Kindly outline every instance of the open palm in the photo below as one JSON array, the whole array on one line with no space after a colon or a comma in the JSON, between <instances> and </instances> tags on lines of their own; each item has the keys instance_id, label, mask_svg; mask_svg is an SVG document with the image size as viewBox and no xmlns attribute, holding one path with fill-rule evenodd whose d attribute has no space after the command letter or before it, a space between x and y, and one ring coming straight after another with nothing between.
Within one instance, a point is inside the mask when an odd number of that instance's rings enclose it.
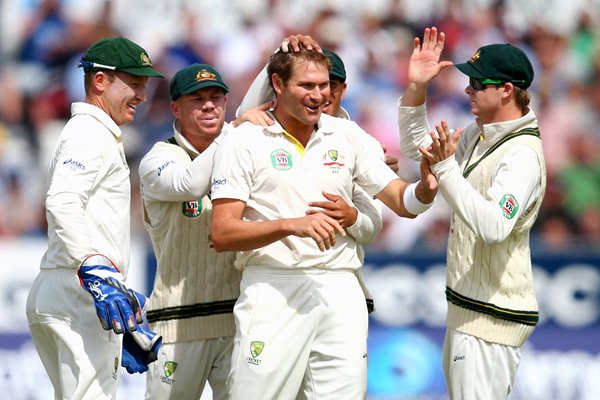
<instances>
[{"instance_id":1,"label":"open palm","mask_svg":"<svg viewBox=\"0 0 600 400\"><path fill-rule=\"evenodd\" d=\"M419 84L428 84L443 68L454 65L451 61L439 61L445 42L445 35L442 31L438 36L437 28L433 27L424 29L423 41L421 46L421 41L417 36L414 40L414 48L409 62L408 77L409 81Z\"/></svg>"}]
</instances>

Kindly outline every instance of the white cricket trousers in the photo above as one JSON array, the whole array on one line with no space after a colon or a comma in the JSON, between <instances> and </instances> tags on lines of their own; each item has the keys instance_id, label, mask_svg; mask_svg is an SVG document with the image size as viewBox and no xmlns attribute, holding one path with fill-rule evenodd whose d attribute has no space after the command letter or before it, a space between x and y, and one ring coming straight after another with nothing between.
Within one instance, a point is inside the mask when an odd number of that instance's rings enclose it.
<instances>
[{"instance_id":1,"label":"white cricket trousers","mask_svg":"<svg viewBox=\"0 0 600 400\"><path fill-rule=\"evenodd\" d=\"M241 294L234 308L236 327L231 370L228 381L230 400L290 400L297 399L340 400L363 400L366 395L368 318L364 295L354 273L350 270L317 270L313 269L291 270L260 268L249 268L244 271L240 287Z\"/></svg>"},{"instance_id":2,"label":"white cricket trousers","mask_svg":"<svg viewBox=\"0 0 600 400\"><path fill-rule=\"evenodd\" d=\"M231 356L233 344L233 336L187 342L163 343L159 352L158 359L149 365L146 384L146 400L197 400L202 396L207 380L211 387L213 400L227 400L226 380L230 369Z\"/></svg>"},{"instance_id":3,"label":"white cricket trousers","mask_svg":"<svg viewBox=\"0 0 600 400\"><path fill-rule=\"evenodd\" d=\"M33 342L54 388L54 399L89 400L115 399L119 378L122 336L115 334L112 330L104 331L97 316L92 295L81 287L75 270L62 268L57 269L41 270L32 285L26 302L26 313Z\"/></svg>"},{"instance_id":4,"label":"white cricket trousers","mask_svg":"<svg viewBox=\"0 0 600 400\"><path fill-rule=\"evenodd\" d=\"M521 357L521 348L489 342L473 336L451 329L446 329L443 351L443 368L450 400L505 400L512 389L516 373Z\"/></svg>"}]
</instances>

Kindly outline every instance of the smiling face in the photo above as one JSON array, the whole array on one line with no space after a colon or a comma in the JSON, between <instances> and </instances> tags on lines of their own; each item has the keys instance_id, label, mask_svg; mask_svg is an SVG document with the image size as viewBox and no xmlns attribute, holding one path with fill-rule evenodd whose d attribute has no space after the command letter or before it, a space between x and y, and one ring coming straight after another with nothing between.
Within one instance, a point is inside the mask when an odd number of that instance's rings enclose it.
<instances>
[{"instance_id":1,"label":"smiling face","mask_svg":"<svg viewBox=\"0 0 600 400\"><path fill-rule=\"evenodd\" d=\"M347 82L341 82L336 79L330 79L330 94L329 101L325 105L323 112L327 114L332 116L336 116L339 111L341 106L341 102L344 96L347 86Z\"/></svg>"},{"instance_id":2,"label":"smiling face","mask_svg":"<svg viewBox=\"0 0 600 400\"><path fill-rule=\"evenodd\" d=\"M292 73L286 84L276 73L273 77L273 86L277 96L277 105L274 111L275 115L286 130L293 134L303 134L307 132L312 132L322 113L325 105L328 101L330 96L329 73L326 64L304 59L297 59L292 68Z\"/></svg>"},{"instance_id":3,"label":"smiling face","mask_svg":"<svg viewBox=\"0 0 600 400\"><path fill-rule=\"evenodd\" d=\"M227 98L222 88L218 87L207 87L198 90L192 93L183 95L171 103L172 111L174 115L179 121L182 134L200 151L204 150L221 132L224 122Z\"/></svg>"},{"instance_id":4,"label":"smiling face","mask_svg":"<svg viewBox=\"0 0 600 400\"><path fill-rule=\"evenodd\" d=\"M146 88L148 77L132 75L127 73L119 72L112 75L102 72L98 72L94 77L94 81L98 88L101 88L102 94L98 96L97 105L105 111L113 120L118 126L133 122L137 106L146 100L147 93Z\"/></svg>"}]
</instances>

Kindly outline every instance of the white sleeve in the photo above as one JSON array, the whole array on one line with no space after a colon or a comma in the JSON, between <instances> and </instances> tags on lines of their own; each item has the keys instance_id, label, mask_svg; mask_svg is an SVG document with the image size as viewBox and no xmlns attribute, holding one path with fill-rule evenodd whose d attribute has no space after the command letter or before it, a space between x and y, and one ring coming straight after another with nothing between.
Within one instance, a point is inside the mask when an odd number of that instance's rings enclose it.
<instances>
[{"instance_id":1,"label":"white sleeve","mask_svg":"<svg viewBox=\"0 0 600 400\"><path fill-rule=\"evenodd\" d=\"M450 208L486 243L496 243L506 239L511 232L520 216L532 205L536 198L540 182L541 172L536 153L531 149L525 146L515 146L506 153L499 163L491 185L484 197L463 176L453 156L432 166L432 170L439 179L439 189Z\"/></svg>"},{"instance_id":2,"label":"white sleeve","mask_svg":"<svg viewBox=\"0 0 600 400\"><path fill-rule=\"evenodd\" d=\"M210 191L210 179L212 172L212 165L214 156L218 143L214 142L191 162L183 161L186 160L167 148L175 145L166 144L162 147L154 148L142 158L139 167L139 171L143 192L144 199L148 200L171 201L184 201L193 198L202 198Z\"/></svg>"},{"instance_id":3,"label":"white sleeve","mask_svg":"<svg viewBox=\"0 0 600 400\"><path fill-rule=\"evenodd\" d=\"M359 245L369 245L377 236L380 232L383 226L382 213L382 203L368 195L365 191L355 184L354 187L352 200L358 212L357 219L354 224L346 228L347 233L351 235Z\"/></svg>"},{"instance_id":4,"label":"white sleeve","mask_svg":"<svg viewBox=\"0 0 600 400\"><path fill-rule=\"evenodd\" d=\"M108 169L105 155L114 154L115 149L108 144L106 132L93 132L88 135L72 135L66 140L62 142L53 173L50 180L45 202L46 213L51 214L55 224L54 233L60 237L66 248L69 257L81 262L85 256L99 251L90 234L85 211L91 194L100 180L99 175L105 174ZM71 165L78 165L78 168L71 168Z\"/></svg>"},{"instance_id":5,"label":"white sleeve","mask_svg":"<svg viewBox=\"0 0 600 400\"><path fill-rule=\"evenodd\" d=\"M267 66L265 66L256 77L249 88L236 111L236 118L244 114L248 110L259 106L267 102L275 99L275 94L270 84L267 72Z\"/></svg>"},{"instance_id":6,"label":"white sleeve","mask_svg":"<svg viewBox=\"0 0 600 400\"><path fill-rule=\"evenodd\" d=\"M405 156L417 161L421 159L421 155L418 149L419 146L428 147L431 143L431 139L429 135L430 129L427 117L427 112L425 104L415 107L407 107L401 106L402 97L398 101L398 122L400 137L400 150Z\"/></svg>"},{"instance_id":7,"label":"white sleeve","mask_svg":"<svg viewBox=\"0 0 600 400\"><path fill-rule=\"evenodd\" d=\"M353 191L352 200L358 212L357 219L354 224L345 229L355 240L358 244L367 245L373 241L381 231L383 225L382 216L382 203L368 194L356 184L354 184ZM356 136L363 145L383 160L384 156L383 149L380 143L371 135L365 132Z\"/></svg>"}]
</instances>

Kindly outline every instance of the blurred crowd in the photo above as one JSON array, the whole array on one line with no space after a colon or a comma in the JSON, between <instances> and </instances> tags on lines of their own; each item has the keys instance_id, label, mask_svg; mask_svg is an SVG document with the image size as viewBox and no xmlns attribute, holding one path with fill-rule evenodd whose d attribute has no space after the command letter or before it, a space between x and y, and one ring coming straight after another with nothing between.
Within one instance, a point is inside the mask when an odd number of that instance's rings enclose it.
<instances>
[{"instance_id":1,"label":"blurred crowd","mask_svg":"<svg viewBox=\"0 0 600 400\"><path fill-rule=\"evenodd\" d=\"M76 66L85 48L103 37L124 35L146 48L156 67L169 78L180 68L196 61L215 65L230 87L227 121L234 118L236 108L253 79L285 36L294 33L309 34L344 59L348 76L348 88L343 105L358 124L377 138L400 162L399 176L412 181L418 177L418 165L400 155L396 114L397 99L402 95L414 36L421 36L425 26L437 26L447 37L443 58L457 63L466 61L481 45L492 43L512 43L526 50L537 73L532 87L533 107L539 119L548 167L548 188L542 210L532 233L532 248L558 252L567 249L593 250L600 238L600 0L266 0L2 0L0 6L0 239L45 234L44 191L48 158L57 137L70 114L70 103L83 100L83 71ZM169 79L150 81L148 101L138 109L135 123L124 127L124 140L132 177L133 225L136 234L143 234L137 165L142 155L157 141L170 137L172 120L168 94ZM400 219L386 211L384 229L370 249L400 253L418 248L433 251L445 249L450 211L440 199L435 207L415 220ZM453 68L443 71L444 79L435 79L428 95L428 108L431 124L446 118L452 128L464 127L473 120L464 90L468 79Z\"/></svg>"}]
</instances>

